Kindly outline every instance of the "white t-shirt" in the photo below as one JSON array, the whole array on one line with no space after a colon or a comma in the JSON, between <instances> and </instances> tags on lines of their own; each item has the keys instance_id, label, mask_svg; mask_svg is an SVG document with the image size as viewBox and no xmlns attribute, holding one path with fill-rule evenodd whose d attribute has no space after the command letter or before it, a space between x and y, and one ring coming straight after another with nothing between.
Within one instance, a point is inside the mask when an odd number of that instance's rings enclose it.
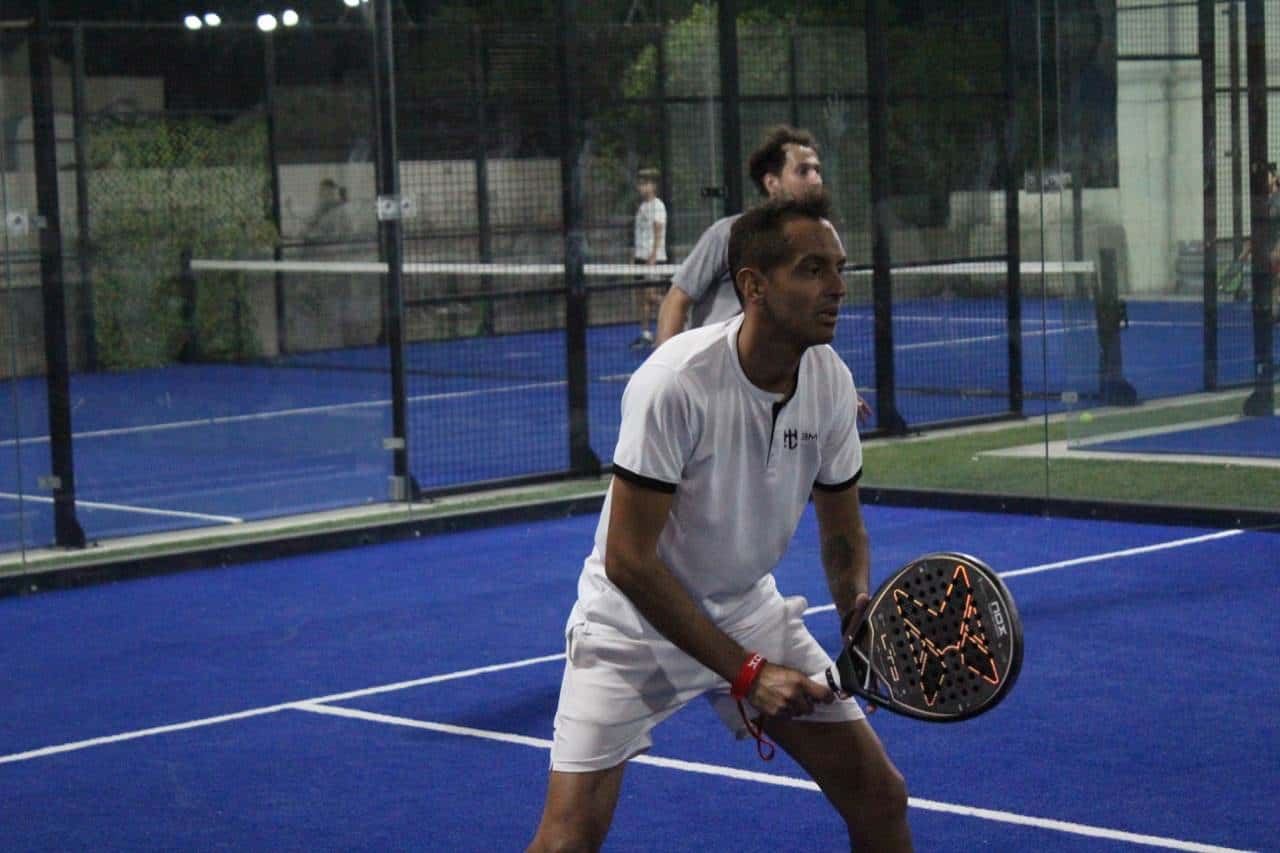
<instances>
[{"instance_id":1,"label":"white t-shirt","mask_svg":"<svg viewBox=\"0 0 1280 853\"><path fill-rule=\"evenodd\" d=\"M634 258L643 261L647 260L654 247L654 224L662 224L662 239L657 248L656 262L665 262L667 258L665 246L666 242L666 232L667 212L664 204L660 199L654 198L641 204L637 212L634 223Z\"/></svg>"},{"instance_id":2,"label":"white t-shirt","mask_svg":"<svg viewBox=\"0 0 1280 853\"><path fill-rule=\"evenodd\" d=\"M679 334L658 348L632 376L623 395L621 429L613 460L615 477L674 493L671 511L658 543L658 554L716 623L727 629L745 618L775 589L771 572L788 548L813 487L849 488L861 474L862 452L855 421L856 396L850 371L834 350L826 345L812 347L802 356L796 388L790 399L758 388L746 378L738 357L737 338L744 316ZM656 630L641 616L629 599L606 578L604 565L612 492L610 487L597 526L594 547L579 578L577 606L569 619L606 624L633 636L656 636Z\"/></svg>"}]
</instances>

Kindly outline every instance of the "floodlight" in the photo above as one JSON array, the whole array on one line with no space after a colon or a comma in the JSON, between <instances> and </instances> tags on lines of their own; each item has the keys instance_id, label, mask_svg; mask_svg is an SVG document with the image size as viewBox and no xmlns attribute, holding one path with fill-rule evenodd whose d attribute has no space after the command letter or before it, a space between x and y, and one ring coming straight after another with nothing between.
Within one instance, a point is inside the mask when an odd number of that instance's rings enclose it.
<instances>
[{"instance_id":1,"label":"floodlight","mask_svg":"<svg viewBox=\"0 0 1280 853\"><path fill-rule=\"evenodd\" d=\"M199 17L193 14L190 14L184 17L184 24L186 28L193 31L198 30L203 26L203 23Z\"/></svg>"},{"instance_id":2,"label":"floodlight","mask_svg":"<svg viewBox=\"0 0 1280 853\"><path fill-rule=\"evenodd\" d=\"M267 13L263 13L258 16L257 21L257 25L260 30L268 33L274 31L277 27L277 20L274 15Z\"/></svg>"},{"instance_id":3,"label":"floodlight","mask_svg":"<svg viewBox=\"0 0 1280 853\"><path fill-rule=\"evenodd\" d=\"M207 12L204 16L204 23L210 27L218 27L222 22L222 20L218 14L214 12Z\"/></svg>"},{"instance_id":4,"label":"floodlight","mask_svg":"<svg viewBox=\"0 0 1280 853\"><path fill-rule=\"evenodd\" d=\"M296 26L299 22L299 15L294 9L285 9L281 16L281 21L284 26L289 27Z\"/></svg>"}]
</instances>

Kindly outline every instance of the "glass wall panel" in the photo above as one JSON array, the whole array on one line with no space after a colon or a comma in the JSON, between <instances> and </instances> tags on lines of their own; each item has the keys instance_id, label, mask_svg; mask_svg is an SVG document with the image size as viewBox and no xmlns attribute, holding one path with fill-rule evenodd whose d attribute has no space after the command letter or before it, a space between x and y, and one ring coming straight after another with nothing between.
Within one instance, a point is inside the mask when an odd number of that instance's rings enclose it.
<instances>
[{"instance_id":1,"label":"glass wall panel","mask_svg":"<svg viewBox=\"0 0 1280 853\"><path fill-rule=\"evenodd\" d=\"M79 521L90 540L198 526L221 527L259 518L381 501L388 497L389 381L377 348L384 335L380 277L352 278L344 268L307 269L308 262L377 262L369 69L369 31L358 28L266 32L232 24L192 31L172 25L54 25L52 51L71 413ZM29 235L9 248L6 332L19 337L6 345L7 389L21 405L6 407L6 429L21 429L23 485L38 489L48 475L49 429L43 421L40 274ZM9 87L6 208L34 208L33 140L11 116L22 98ZM46 489L28 503L26 524L38 545L50 542ZM252 261L304 260L294 269L258 270ZM6 481L20 468L4 465Z\"/></svg>"},{"instance_id":2,"label":"glass wall panel","mask_svg":"<svg viewBox=\"0 0 1280 853\"><path fill-rule=\"evenodd\" d=\"M31 98L30 40L24 29L4 29L0 31L0 86L5 112L5 133L0 145L3 172L0 176L0 198L4 210L3 267L0 271L0 555L48 545L53 539L51 496L49 488L50 454L40 256Z\"/></svg>"},{"instance_id":3,"label":"glass wall panel","mask_svg":"<svg viewBox=\"0 0 1280 853\"><path fill-rule=\"evenodd\" d=\"M1097 2L1061 14L1056 40L1061 97L1056 152L1073 180L1073 202L1056 226L1064 253L1095 265L1083 285L1064 297L1068 369L1066 406L1061 427L1051 431L1051 494L1114 501L1273 510L1280 504L1280 421L1275 417L1272 372L1275 359L1272 306L1257 291L1274 291L1275 210L1280 210L1280 181L1272 177L1279 147L1273 118L1263 122L1258 105L1275 103L1266 81L1277 79L1280 45L1271 40L1250 58L1250 14L1274 21L1276 3L1155 3L1118 1L1114 9Z\"/></svg>"}]
</instances>

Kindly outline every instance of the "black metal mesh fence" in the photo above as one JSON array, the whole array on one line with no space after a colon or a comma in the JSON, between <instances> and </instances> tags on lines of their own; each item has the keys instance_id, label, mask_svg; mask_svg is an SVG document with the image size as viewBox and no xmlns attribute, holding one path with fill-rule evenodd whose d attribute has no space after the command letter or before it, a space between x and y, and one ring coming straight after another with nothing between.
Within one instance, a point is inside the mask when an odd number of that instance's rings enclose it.
<instances>
[{"instance_id":1,"label":"black metal mesh fence","mask_svg":"<svg viewBox=\"0 0 1280 853\"><path fill-rule=\"evenodd\" d=\"M1116 65L1168 75L1170 111L1192 110L1201 47L1195 3L1086 4L1041 11L1006 3L738 3L735 83L722 56L720 7L699 3L582 6L569 27L548 9L513 9L500 20L488 5L411 19L394 9L395 199L383 199L403 216L379 220L380 155L389 140L378 115L373 19L362 6L342 23L263 32L241 25L190 33L173 26L55 26L55 103L70 370L98 391L76 414L84 432L140 442L105 450L81 436L84 497L140 501L190 488L214 495L191 513L212 520L385 499L387 474L408 473L425 492L475 487L480 482L592 472L610 460L624 381L648 352L641 340L673 271L710 223L759 197L744 162L766 129L784 122L813 132L853 274L837 344L883 431L1021 413L1024 397L1053 404L1064 390L1092 391L1100 380L1099 263L1104 248L1118 259L1118 285L1136 323L1171 323L1200 338L1211 324L1220 383L1245 382L1256 368L1256 335L1242 259L1251 231L1244 23L1235 3L1215 7L1216 230L1208 241L1184 240L1184 200L1200 201L1199 187L1177 189L1180 162L1143 176L1174 241L1135 231L1116 142ZM46 367L37 325L42 296L35 236L9 237L7 373L38 379ZM179 462L149 487L111 461L198 447L243 451L206 464L252 471L256 457L273 457L288 490L259 482L260 502L246 508L231 497L238 477ZM1213 317L1148 318L1134 293L1141 276L1177 296L1212 246L1223 294ZM640 170L653 170L665 213L666 268L633 269ZM35 210L34 135L15 130L6 145L6 210ZM408 447L409 471L392 471L388 450ZM19 51L25 32L0 31L6 52ZM404 269L388 271L389 240L403 250ZM1196 369L1146 395L1180 392ZM282 267L199 264L227 260L281 263ZM393 391L402 340L404 394ZM183 433L206 420L218 426L211 434ZM409 412L403 431L390 413L397 404ZM134 527L110 522L103 535Z\"/></svg>"}]
</instances>

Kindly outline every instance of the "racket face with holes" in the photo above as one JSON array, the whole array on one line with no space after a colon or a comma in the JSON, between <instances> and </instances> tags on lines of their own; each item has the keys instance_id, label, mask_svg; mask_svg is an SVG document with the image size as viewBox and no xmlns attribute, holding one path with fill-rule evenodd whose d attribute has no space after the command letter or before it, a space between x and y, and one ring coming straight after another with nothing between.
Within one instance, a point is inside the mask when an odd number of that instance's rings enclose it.
<instances>
[{"instance_id":1,"label":"racket face with holes","mask_svg":"<svg viewBox=\"0 0 1280 853\"><path fill-rule=\"evenodd\" d=\"M1022 631L1014 602L998 575L982 561L964 554L948 552L928 554L909 563L884 582L871 601L854 641L837 662L841 687L890 710L923 720L942 722L964 720L993 708L1007 693L1018 676L1022 655Z\"/></svg>"}]
</instances>

